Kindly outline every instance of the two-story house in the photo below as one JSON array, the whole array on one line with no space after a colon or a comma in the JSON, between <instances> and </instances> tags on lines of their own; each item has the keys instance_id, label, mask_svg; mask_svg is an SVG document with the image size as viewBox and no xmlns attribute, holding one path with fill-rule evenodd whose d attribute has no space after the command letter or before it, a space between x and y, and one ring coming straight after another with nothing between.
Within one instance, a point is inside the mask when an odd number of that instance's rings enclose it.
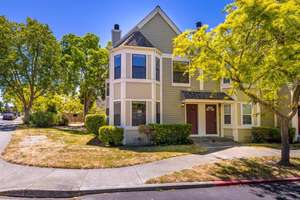
<instances>
[{"instance_id":1,"label":"two-story house","mask_svg":"<svg viewBox=\"0 0 300 200\"><path fill-rule=\"evenodd\" d=\"M221 82L210 80L203 81L197 80L197 76L190 76L186 71L189 61L172 55L172 40L181 32L176 25L158 5L157 7L138 23L135 27L122 37L120 28L118 24L114 25L112 32L112 41L113 47L110 52L110 58L109 79L107 82L107 95L106 102L110 125L116 125L124 128L124 143L128 144L143 143L145 139L143 135L139 133L138 128L139 125L151 123L172 124L179 123L188 123L192 124L192 133L194 137L209 136L215 136L232 138L236 141L249 141L251 136L251 126L276 126L276 118L274 114L258 104L251 104L246 96L240 93L230 97L227 92L230 87L230 80L224 78ZM298 134L298 114L293 120L293 124Z\"/></svg>"}]
</instances>

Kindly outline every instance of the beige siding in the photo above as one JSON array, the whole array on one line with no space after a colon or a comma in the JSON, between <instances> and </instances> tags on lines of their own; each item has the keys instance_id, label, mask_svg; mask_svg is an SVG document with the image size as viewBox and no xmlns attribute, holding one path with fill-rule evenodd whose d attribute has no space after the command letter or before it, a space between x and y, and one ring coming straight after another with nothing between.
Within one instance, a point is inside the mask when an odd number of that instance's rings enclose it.
<instances>
[{"instance_id":1,"label":"beige siding","mask_svg":"<svg viewBox=\"0 0 300 200\"><path fill-rule=\"evenodd\" d=\"M126 53L126 77L128 78L132 78L132 54L128 53Z\"/></svg>"},{"instance_id":2,"label":"beige siding","mask_svg":"<svg viewBox=\"0 0 300 200\"><path fill-rule=\"evenodd\" d=\"M151 99L151 94L152 96L151 89L151 83L132 83L128 82L126 85L126 98L129 99Z\"/></svg>"},{"instance_id":3,"label":"beige siding","mask_svg":"<svg viewBox=\"0 0 300 200\"><path fill-rule=\"evenodd\" d=\"M204 80L204 82L203 86L204 90L209 91L213 91L215 92L220 90L220 85L219 81L209 80Z\"/></svg>"},{"instance_id":4,"label":"beige siding","mask_svg":"<svg viewBox=\"0 0 300 200\"><path fill-rule=\"evenodd\" d=\"M237 103L237 118L238 126L241 126L241 104L239 103Z\"/></svg>"},{"instance_id":5,"label":"beige siding","mask_svg":"<svg viewBox=\"0 0 300 200\"><path fill-rule=\"evenodd\" d=\"M274 114L271 110L266 108L265 106L261 106L261 126L274 127L275 125Z\"/></svg>"},{"instance_id":6,"label":"beige siding","mask_svg":"<svg viewBox=\"0 0 300 200\"><path fill-rule=\"evenodd\" d=\"M163 69L163 78L162 82L163 92L162 100L163 110L162 114L163 118L163 123L184 123L185 121L185 110L183 105L182 107L181 98L181 91L184 90L192 90L196 91L199 90L200 85L198 81L196 81L194 77L191 80L191 87L186 87L172 86L172 59L170 58L163 58L162 71Z\"/></svg>"},{"instance_id":7,"label":"beige siding","mask_svg":"<svg viewBox=\"0 0 300 200\"><path fill-rule=\"evenodd\" d=\"M126 113L125 112L126 116L126 124L125 122L126 126L131 126L132 125L131 116L131 103L133 102L129 101L126 101L126 109L125 107Z\"/></svg>"},{"instance_id":8,"label":"beige siding","mask_svg":"<svg viewBox=\"0 0 300 200\"><path fill-rule=\"evenodd\" d=\"M147 101L146 104L146 117L147 123L152 123L152 102Z\"/></svg>"},{"instance_id":9,"label":"beige siding","mask_svg":"<svg viewBox=\"0 0 300 200\"><path fill-rule=\"evenodd\" d=\"M229 138L233 138L233 132L232 128L224 128L224 137Z\"/></svg>"},{"instance_id":10,"label":"beige siding","mask_svg":"<svg viewBox=\"0 0 300 200\"><path fill-rule=\"evenodd\" d=\"M239 129L238 132L238 141L241 142L251 142L251 129Z\"/></svg>"},{"instance_id":11,"label":"beige siding","mask_svg":"<svg viewBox=\"0 0 300 200\"><path fill-rule=\"evenodd\" d=\"M158 84L157 83L155 89L156 87L156 100L158 100L159 102L160 98L160 85Z\"/></svg>"},{"instance_id":12,"label":"beige siding","mask_svg":"<svg viewBox=\"0 0 300 200\"><path fill-rule=\"evenodd\" d=\"M120 83L116 83L113 85L114 89L114 99L120 99L121 96Z\"/></svg>"},{"instance_id":13,"label":"beige siding","mask_svg":"<svg viewBox=\"0 0 300 200\"><path fill-rule=\"evenodd\" d=\"M172 43L173 38L177 36L177 35L160 15L161 14L156 14L148 23L143 26L141 30L140 30L145 37L156 47L162 52L165 53L172 53L172 47L173 41Z\"/></svg>"}]
</instances>

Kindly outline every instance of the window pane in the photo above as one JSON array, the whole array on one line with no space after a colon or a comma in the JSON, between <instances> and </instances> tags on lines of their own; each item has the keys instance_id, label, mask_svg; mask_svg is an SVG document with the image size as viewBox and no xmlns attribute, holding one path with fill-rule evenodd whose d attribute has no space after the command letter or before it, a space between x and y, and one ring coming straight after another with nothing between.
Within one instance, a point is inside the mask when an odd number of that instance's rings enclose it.
<instances>
[{"instance_id":1,"label":"window pane","mask_svg":"<svg viewBox=\"0 0 300 200\"><path fill-rule=\"evenodd\" d=\"M230 115L231 113L231 105L229 104L224 104L224 114L226 115Z\"/></svg>"},{"instance_id":2,"label":"window pane","mask_svg":"<svg viewBox=\"0 0 300 200\"><path fill-rule=\"evenodd\" d=\"M160 121L160 102L157 102L156 105L156 123L158 123L159 125Z\"/></svg>"},{"instance_id":3,"label":"window pane","mask_svg":"<svg viewBox=\"0 0 300 200\"><path fill-rule=\"evenodd\" d=\"M141 79L146 79L146 56L144 55L137 54L133 54L132 57L132 78Z\"/></svg>"},{"instance_id":4,"label":"window pane","mask_svg":"<svg viewBox=\"0 0 300 200\"><path fill-rule=\"evenodd\" d=\"M160 81L160 59L158 58L156 58L156 80L159 81Z\"/></svg>"},{"instance_id":5,"label":"window pane","mask_svg":"<svg viewBox=\"0 0 300 200\"><path fill-rule=\"evenodd\" d=\"M188 62L180 61L173 61L173 82L176 83L189 83L189 73L185 71L188 69Z\"/></svg>"},{"instance_id":6,"label":"window pane","mask_svg":"<svg viewBox=\"0 0 300 200\"><path fill-rule=\"evenodd\" d=\"M137 126L141 125L146 124L146 102L132 102L132 126Z\"/></svg>"},{"instance_id":7,"label":"window pane","mask_svg":"<svg viewBox=\"0 0 300 200\"><path fill-rule=\"evenodd\" d=\"M115 79L119 79L121 76L121 55L117 55L115 56L114 57L114 77Z\"/></svg>"},{"instance_id":8,"label":"window pane","mask_svg":"<svg viewBox=\"0 0 300 200\"><path fill-rule=\"evenodd\" d=\"M224 124L231 124L231 115L224 115Z\"/></svg>"},{"instance_id":9,"label":"window pane","mask_svg":"<svg viewBox=\"0 0 300 200\"><path fill-rule=\"evenodd\" d=\"M228 78L223 78L223 84L229 84L230 83L230 79Z\"/></svg>"},{"instance_id":10,"label":"window pane","mask_svg":"<svg viewBox=\"0 0 300 200\"><path fill-rule=\"evenodd\" d=\"M251 115L243 115L243 124L246 125L251 125L252 124L252 120Z\"/></svg>"},{"instance_id":11,"label":"window pane","mask_svg":"<svg viewBox=\"0 0 300 200\"><path fill-rule=\"evenodd\" d=\"M116 126L120 126L121 124L121 117L120 119L121 115L121 103L119 102L114 102L114 125Z\"/></svg>"},{"instance_id":12,"label":"window pane","mask_svg":"<svg viewBox=\"0 0 300 200\"><path fill-rule=\"evenodd\" d=\"M243 104L243 114L246 115L251 115L252 114L251 110L252 110L251 104Z\"/></svg>"}]
</instances>

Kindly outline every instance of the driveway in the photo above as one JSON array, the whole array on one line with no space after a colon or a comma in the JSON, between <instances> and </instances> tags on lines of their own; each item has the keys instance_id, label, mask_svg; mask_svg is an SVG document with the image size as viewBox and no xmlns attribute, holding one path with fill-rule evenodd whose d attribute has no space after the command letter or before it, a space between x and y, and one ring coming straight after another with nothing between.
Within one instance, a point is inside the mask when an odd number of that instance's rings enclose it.
<instances>
[{"instance_id":1,"label":"driveway","mask_svg":"<svg viewBox=\"0 0 300 200\"><path fill-rule=\"evenodd\" d=\"M172 158L145 164L127 167L106 169L65 169L43 168L12 164L0 159L0 170L1 174L0 181L0 191L25 189L38 190L84 190L101 189L111 187L115 187L136 186L144 184L145 181L149 179L183 169L191 168L196 165L201 165L209 163L217 162L224 159L228 159L258 156L276 156L280 155L280 151L274 149L237 146L224 150L218 151L204 155L190 155ZM13 131L5 129L0 130L0 151L3 151L10 140ZM300 150L292 151L293 156L300 156ZM3 127L8 126L4 124Z\"/></svg>"}]
</instances>

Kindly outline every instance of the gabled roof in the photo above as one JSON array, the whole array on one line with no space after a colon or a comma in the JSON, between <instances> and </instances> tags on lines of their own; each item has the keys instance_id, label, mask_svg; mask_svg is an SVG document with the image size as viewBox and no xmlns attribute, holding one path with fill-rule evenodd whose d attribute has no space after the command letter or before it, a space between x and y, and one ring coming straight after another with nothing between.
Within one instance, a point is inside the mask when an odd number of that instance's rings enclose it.
<instances>
[{"instance_id":1,"label":"gabled roof","mask_svg":"<svg viewBox=\"0 0 300 200\"><path fill-rule=\"evenodd\" d=\"M154 47L151 43L140 31L135 31L137 32L134 32L130 35L128 37L124 42L125 45L132 46L150 47Z\"/></svg>"},{"instance_id":2,"label":"gabled roof","mask_svg":"<svg viewBox=\"0 0 300 200\"><path fill-rule=\"evenodd\" d=\"M132 29L119 40L114 46L114 47L118 47L119 46L130 37L133 33L138 31L148 22L157 14L161 14L160 15L167 23L172 29L175 33L179 35L181 32L179 28L176 25L166 14L160 7L161 6L156 6L154 10L153 10L144 18Z\"/></svg>"},{"instance_id":3,"label":"gabled roof","mask_svg":"<svg viewBox=\"0 0 300 200\"><path fill-rule=\"evenodd\" d=\"M200 99L217 100L233 100L230 96L223 92L217 92L199 91L181 91L182 100L189 99Z\"/></svg>"}]
</instances>

